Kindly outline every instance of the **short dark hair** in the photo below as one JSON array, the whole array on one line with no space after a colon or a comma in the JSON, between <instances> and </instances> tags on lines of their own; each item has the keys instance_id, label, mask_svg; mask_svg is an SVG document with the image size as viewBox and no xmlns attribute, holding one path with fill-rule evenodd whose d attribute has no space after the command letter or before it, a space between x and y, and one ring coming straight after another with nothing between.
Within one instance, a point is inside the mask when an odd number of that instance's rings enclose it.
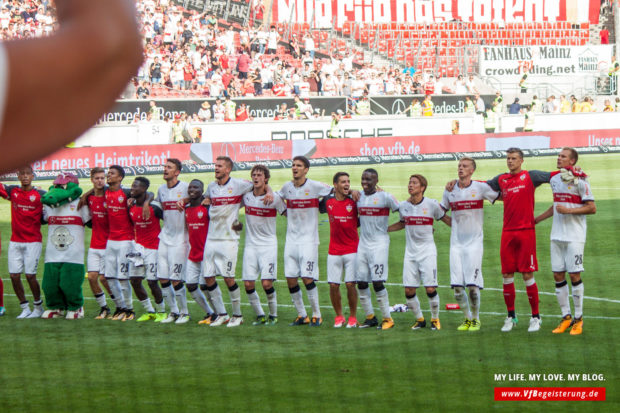
<instances>
[{"instance_id":1,"label":"short dark hair","mask_svg":"<svg viewBox=\"0 0 620 413\"><path fill-rule=\"evenodd\" d=\"M476 163L474 159L473 158L464 156L459 159L459 163L461 161L470 161L473 165L475 171L476 168Z\"/></svg>"},{"instance_id":2,"label":"short dark hair","mask_svg":"<svg viewBox=\"0 0 620 413\"><path fill-rule=\"evenodd\" d=\"M168 158L166 162L167 163L173 163L177 169L177 170L181 171L182 169L182 164L180 160L176 158Z\"/></svg>"},{"instance_id":3,"label":"short dark hair","mask_svg":"<svg viewBox=\"0 0 620 413\"><path fill-rule=\"evenodd\" d=\"M303 163L305 167L309 169L310 167L310 163L308 159L304 156L295 156L293 159L293 161L299 161Z\"/></svg>"},{"instance_id":4,"label":"short dark hair","mask_svg":"<svg viewBox=\"0 0 620 413\"><path fill-rule=\"evenodd\" d=\"M576 164L578 160L578 153L574 148L570 147L563 147L562 150L565 150L570 152L570 159L575 161Z\"/></svg>"},{"instance_id":5,"label":"short dark hair","mask_svg":"<svg viewBox=\"0 0 620 413\"><path fill-rule=\"evenodd\" d=\"M146 189L148 189L150 185L150 181L145 177L141 176L137 176L134 181L137 182L141 183L145 188Z\"/></svg>"},{"instance_id":6,"label":"short dark hair","mask_svg":"<svg viewBox=\"0 0 620 413\"><path fill-rule=\"evenodd\" d=\"M122 178L126 177L125 176L125 173L124 168L119 165L112 165L107 169L113 169L117 171L121 177Z\"/></svg>"},{"instance_id":7,"label":"short dark hair","mask_svg":"<svg viewBox=\"0 0 620 413\"><path fill-rule=\"evenodd\" d=\"M233 162L231 158L227 156L218 156L216 159L216 161L225 161L230 169L232 170L233 168Z\"/></svg>"},{"instance_id":8,"label":"short dark hair","mask_svg":"<svg viewBox=\"0 0 620 413\"><path fill-rule=\"evenodd\" d=\"M258 164L253 166L250 172L252 175L255 171L259 171L263 173L265 177L266 181L268 181L270 177L270 172L268 167L262 164Z\"/></svg>"},{"instance_id":9,"label":"short dark hair","mask_svg":"<svg viewBox=\"0 0 620 413\"><path fill-rule=\"evenodd\" d=\"M90 170L90 176L92 176L99 173L105 173L105 169L101 167L95 167Z\"/></svg>"},{"instance_id":10,"label":"short dark hair","mask_svg":"<svg viewBox=\"0 0 620 413\"><path fill-rule=\"evenodd\" d=\"M424 188L423 193L423 195L428 186L428 182L426 178L423 175L419 174L414 174L410 176L410 181L412 178L416 178Z\"/></svg>"},{"instance_id":11,"label":"short dark hair","mask_svg":"<svg viewBox=\"0 0 620 413\"><path fill-rule=\"evenodd\" d=\"M348 176L350 175L346 172L338 172L334 175L333 179L333 183L336 184L342 176L350 177Z\"/></svg>"},{"instance_id":12,"label":"short dark hair","mask_svg":"<svg viewBox=\"0 0 620 413\"><path fill-rule=\"evenodd\" d=\"M192 179L190 182L190 186L192 183L196 183L199 184L200 187L204 189L204 184L201 180L197 179Z\"/></svg>"},{"instance_id":13,"label":"short dark hair","mask_svg":"<svg viewBox=\"0 0 620 413\"><path fill-rule=\"evenodd\" d=\"M373 168L368 168L364 170L363 173L369 173L374 174L377 178L378 180L379 176L377 170L376 170Z\"/></svg>"},{"instance_id":14,"label":"short dark hair","mask_svg":"<svg viewBox=\"0 0 620 413\"><path fill-rule=\"evenodd\" d=\"M510 147L512 148L508 148L506 151L507 154L516 153L520 156L521 159L525 158L524 157L523 151L521 149L514 147Z\"/></svg>"},{"instance_id":15,"label":"short dark hair","mask_svg":"<svg viewBox=\"0 0 620 413\"><path fill-rule=\"evenodd\" d=\"M34 171L31 165L24 165L20 167L19 167L17 171L19 172L19 170L24 169L29 169L30 172L28 173L34 174Z\"/></svg>"}]
</instances>

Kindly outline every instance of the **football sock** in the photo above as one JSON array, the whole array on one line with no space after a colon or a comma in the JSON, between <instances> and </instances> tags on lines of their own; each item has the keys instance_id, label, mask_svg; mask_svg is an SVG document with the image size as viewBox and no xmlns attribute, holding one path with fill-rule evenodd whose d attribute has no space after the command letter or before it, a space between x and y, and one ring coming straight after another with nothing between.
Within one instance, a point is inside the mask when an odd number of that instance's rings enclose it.
<instances>
[{"instance_id":1,"label":"football sock","mask_svg":"<svg viewBox=\"0 0 620 413\"><path fill-rule=\"evenodd\" d=\"M34 309L42 309L42 300L37 300L39 301L34 301L33 304Z\"/></svg>"},{"instance_id":2,"label":"football sock","mask_svg":"<svg viewBox=\"0 0 620 413\"><path fill-rule=\"evenodd\" d=\"M124 307L128 310L133 310L133 304L132 291L130 283L128 280L121 280L118 282L120 282L122 293L125 305Z\"/></svg>"},{"instance_id":3,"label":"football sock","mask_svg":"<svg viewBox=\"0 0 620 413\"><path fill-rule=\"evenodd\" d=\"M584 285L581 279L577 282L572 284L572 295L575 308L575 318L581 318L583 315L583 307Z\"/></svg>"},{"instance_id":4,"label":"football sock","mask_svg":"<svg viewBox=\"0 0 620 413\"><path fill-rule=\"evenodd\" d=\"M96 302L97 302L100 307L105 307L107 303L106 304L106 300L105 293L102 292L102 293L95 295Z\"/></svg>"},{"instance_id":5,"label":"football sock","mask_svg":"<svg viewBox=\"0 0 620 413\"><path fill-rule=\"evenodd\" d=\"M376 296L379 306L383 318L391 318L389 302L388 293L384 286L383 288L378 291L375 290L376 294Z\"/></svg>"},{"instance_id":6,"label":"football sock","mask_svg":"<svg viewBox=\"0 0 620 413\"><path fill-rule=\"evenodd\" d=\"M458 304L462 310L466 319L471 319L472 317L470 311L467 295L463 287L454 287L454 296Z\"/></svg>"},{"instance_id":7,"label":"football sock","mask_svg":"<svg viewBox=\"0 0 620 413\"><path fill-rule=\"evenodd\" d=\"M118 279L114 278L108 278L107 281L113 296L112 298L114 302L117 309L121 309L125 307L122 291L121 285Z\"/></svg>"},{"instance_id":8,"label":"football sock","mask_svg":"<svg viewBox=\"0 0 620 413\"><path fill-rule=\"evenodd\" d=\"M204 310L206 314L209 314L214 313L212 309L209 305L204 294L203 293L201 289L197 288L191 291L190 290L190 294L196 303Z\"/></svg>"},{"instance_id":9,"label":"football sock","mask_svg":"<svg viewBox=\"0 0 620 413\"><path fill-rule=\"evenodd\" d=\"M563 281L555 283L555 291L557 300L560 307L562 316L570 315L571 313L570 309L569 296L569 290L567 281L563 279Z\"/></svg>"},{"instance_id":10,"label":"football sock","mask_svg":"<svg viewBox=\"0 0 620 413\"><path fill-rule=\"evenodd\" d=\"M439 317L439 307L440 303L439 296L436 290L435 291L431 293L427 293L431 314L431 318L434 319L438 319Z\"/></svg>"},{"instance_id":11,"label":"football sock","mask_svg":"<svg viewBox=\"0 0 620 413\"><path fill-rule=\"evenodd\" d=\"M372 305L370 288L369 290L368 286L365 288L359 288L358 284L358 290L360 303L367 317L374 315L374 310Z\"/></svg>"},{"instance_id":12,"label":"football sock","mask_svg":"<svg viewBox=\"0 0 620 413\"><path fill-rule=\"evenodd\" d=\"M539 300L538 289L534 277L529 280L525 281L527 296L528 294L528 299L530 303L533 318L534 317L539 317Z\"/></svg>"},{"instance_id":13,"label":"football sock","mask_svg":"<svg viewBox=\"0 0 620 413\"><path fill-rule=\"evenodd\" d=\"M179 309L176 300L174 290L170 282L169 281L161 284L162 295L166 303L170 309L171 313L179 314Z\"/></svg>"},{"instance_id":14,"label":"football sock","mask_svg":"<svg viewBox=\"0 0 620 413\"><path fill-rule=\"evenodd\" d=\"M156 301L155 306L156 307L157 311L158 312L162 313L165 312L165 302L162 298L162 301L158 303Z\"/></svg>"},{"instance_id":15,"label":"football sock","mask_svg":"<svg viewBox=\"0 0 620 413\"><path fill-rule=\"evenodd\" d=\"M227 312L223 303L221 290L216 282L215 284L208 288L209 294L213 303L213 307L215 311L218 315L226 315Z\"/></svg>"},{"instance_id":16,"label":"football sock","mask_svg":"<svg viewBox=\"0 0 620 413\"><path fill-rule=\"evenodd\" d=\"M261 317L265 315L260 302L260 298L258 294L255 289L246 290L246 291L250 303L257 316Z\"/></svg>"},{"instance_id":17,"label":"football sock","mask_svg":"<svg viewBox=\"0 0 620 413\"><path fill-rule=\"evenodd\" d=\"M202 285L201 283L200 288L202 292L203 290L203 293L207 301L207 303L212 312L214 311L214 307L215 308L208 289L206 285Z\"/></svg>"},{"instance_id":18,"label":"football sock","mask_svg":"<svg viewBox=\"0 0 620 413\"><path fill-rule=\"evenodd\" d=\"M321 313L320 309L318 293L318 289L314 281L306 285L307 293L309 301L312 311L314 317L321 318Z\"/></svg>"},{"instance_id":19,"label":"football sock","mask_svg":"<svg viewBox=\"0 0 620 413\"><path fill-rule=\"evenodd\" d=\"M148 297L144 300L140 301L141 304L147 313L154 313L155 311L151 303L150 297L149 299Z\"/></svg>"},{"instance_id":20,"label":"football sock","mask_svg":"<svg viewBox=\"0 0 620 413\"><path fill-rule=\"evenodd\" d=\"M232 315L238 317L242 316L241 307L241 291L236 283L229 287L228 288L231 301L232 309Z\"/></svg>"},{"instance_id":21,"label":"football sock","mask_svg":"<svg viewBox=\"0 0 620 413\"><path fill-rule=\"evenodd\" d=\"M475 286L470 286L469 289L470 306L472 319L479 319L480 299L480 291L479 287Z\"/></svg>"},{"instance_id":22,"label":"football sock","mask_svg":"<svg viewBox=\"0 0 620 413\"><path fill-rule=\"evenodd\" d=\"M187 299L186 289L184 283L178 283L174 288L175 294L175 298L179 309L179 313L187 315L189 314L188 310Z\"/></svg>"},{"instance_id":23,"label":"football sock","mask_svg":"<svg viewBox=\"0 0 620 413\"><path fill-rule=\"evenodd\" d=\"M296 309L299 316L304 318L308 316L304 305L303 298L299 285L294 286L296 287L289 287L290 292L292 301Z\"/></svg>"},{"instance_id":24,"label":"football sock","mask_svg":"<svg viewBox=\"0 0 620 413\"><path fill-rule=\"evenodd\" d=\"M509 278L503 278L503 292L505 304L508 312L514 314L515 308L515 302L516 292L514 284L514 276Z\"/></svg>"},{"instance_id":25,"label":"football sock","mask_svg":"<svg viewBox=\"0 0 620 413\"><path fill-rule=\"evenodd\" d=\"M277 294L275 290L276 289L272 287L264 291L267 295L269 311L269 315L274 316L272 317L277 317Z\"/></svg>"},{"instance_id":26,"label":"football sock","mask_svg":"<svg viewBox=\"0 0 620 413\"><path fill-rule=\"evenodd\" d=\"M410 308L413 313L416 320L421 318L422 320L423 316L418 298L416 294L412 295L414 296L407 296L406 299L407 304L408 308Z\"/></svg>"}]
</instances>

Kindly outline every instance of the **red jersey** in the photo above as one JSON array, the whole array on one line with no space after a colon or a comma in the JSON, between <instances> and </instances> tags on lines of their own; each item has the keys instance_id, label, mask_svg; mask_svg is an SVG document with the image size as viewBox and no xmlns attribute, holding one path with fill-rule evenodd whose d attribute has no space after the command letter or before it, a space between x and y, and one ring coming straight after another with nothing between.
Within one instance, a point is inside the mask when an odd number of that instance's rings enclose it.
<instances>
[{"instance_id":1,"label":"red jersey","mask_svg":"<svg viewBox=\"0 0 620 413\"><path fill-rule=\"evenodd\" d=\"M105 196L96 196L92 195L88 197L88 206L91 212L92 216L91 222L92 226L92 230L90 246L91 249L105 249L109 233L109 225L105 199Z\"/></svg>"},{"instance_id":2,"label":"red jersey","mask_svg":"<svg viewBox=\"0 0 620 413\"><path fill-rule=\"evenodd\" d=\"M434 94L435 87L435 83L432 81L427 81L429 82L425 82L424 87L425 93L426 95L430 95Z\"/></svg>"},{"instance_id":3,"label":"red jersey","mask_svg":"<svg viewBox=\"0 0 620 413\"><path fill-rule=\"evenodd\" d=\"M246 108L240 108L236 110L236 121L244 121L248 119L248 113Z\"/></svg>"},{"instance_id":4,"label":"red jersey","mask_svg":"<svg viewBox=\"0 0 620 413\"><path fill-rule=\"evenodd\" d=\"M42 242L41 227L41 222L43 210L43 206L41 202L41 196L46 192L33 188L25 192L20 186L9 185L5 187L7 198L11 203L11 222L12 234L10 240L14 242L28 243L33 242Z\"/></svg>"},{"instance_id":5,"label":"red jersey","mask_svg":"<svg viewBox=\"0 0 620 413\"><path fill-rule=\"evenodd\" d=\"M543 183L549 183L551 177L559 173L558 171L550 172L552 173L534 170L530 171L523 170L516 174L506 173L499 175L486 182L496 191L501 192L504 205L503 231L508 231L526 229L534 229L535 224L534 217L534 194L536 187Z\"/></svg>"},{"instance_id":6,"label":"red jersey","mask_svg":"<svg viewBox=\"0 0 620 413\"><path fill-rule=\"evenodd\" d=\"M130 196L130 191L127 189L121 188L115 191L106 190L105 195L105 200L109 223L109 240L118 241L130 241L134 239L134 230L129 215L127 200Z\"/></svg>"},{"instance_id":7,"label":"red jersey","mask_svg":"<svg viewBox=\"0 0 620 413\"><path fill-rule=\"evenodd\" d=\"M195 207L187 206L185 210L185 220L187 225L189 238L190 248L188 259L193 262L201 262L203 259L204 251L209 225L209 218L208 207L201 205Z\"/></svg>"},{"instance_id":8,"label":"red jersey","mask_svg":"<svg viewBox=\"0 0 620 413\"><path fill-rule=\"evenodd\" d=\"M134 231L136 243L143 246L148 249L157 250L159 245L159 235L161 230L160 223L160 219L162 216L162 212L160 208L152 206L149 207L150 213L150 217L147 221L143 217L143 206L133 205L129 211L129 215L134 225Z\"/></svg>"},{"instance_id":9,"label":"red jersey","mask_svg":"<svg viewBox=\"0 0 620 413\"><path fill-rule=\"evenodd\" d=\"M358 225L358 214L356 202L349 198L342 200L338 200L332 195L330 195L321 202L321 212L328 214L330 225L330 240L328 252L329 255L345 255L357 252L359 238L357 229Z\"/></svg>"}]
</instances>

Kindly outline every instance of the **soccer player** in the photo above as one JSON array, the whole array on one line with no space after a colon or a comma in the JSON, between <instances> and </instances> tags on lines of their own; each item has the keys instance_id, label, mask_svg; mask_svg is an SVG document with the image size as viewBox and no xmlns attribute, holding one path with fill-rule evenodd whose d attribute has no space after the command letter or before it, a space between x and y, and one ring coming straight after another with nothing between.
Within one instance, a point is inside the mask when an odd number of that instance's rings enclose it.
<instances>
[{"instance_id":1,"label":"soccer player","mask_svg":"<svg viewBox=\"0 0 620 413\"><path fill-rule=\"evenodd\" d=\"M454 290L454 295L465 316L465 321L456 329L460 331L479 331L481 326L479 318L480 300L480 291L484 286L482 272L483 240L483 203L485 199L493 203L498 198L499 193L492 190L490 186L485 183L472 180L472 176L476 168L475 159L464 157L458 161L458 182L452 191L444 191L441 207L446 211L451 210L450 269L451 286ZM467 287L468 293L464 292Z\"/></svg>"},{"instance_id":2,"label":"soccer player","mask_svg":"<svg viewBox=\"0 0 620 413\"><path fill-rule=\"evenodd\" d=\"M188 190L188 194L189 200L184 209L185 221L187 227L189 244L189 251L185 271L185 280L190 294L207 315L204 319L197 323L209 325L216 317L203 292L206 291L206 285L204 281L203 263L204 251L209 225L209 214L207 206L202 205L204 188L204 185L202 181L195 179L189 183Z\"/></svg>"},{"instance_id":3,"label":"soccer player","mask_svg":"<svg viewBox=\"0 0 620 413\"><path fill-rule=\"evenodd\" d=\"M271 203L265 205L264 199L267 195L267 187L271 172L265 165L255 165L250 172L254 189L243 196L243 203L245 207L246 221L246 231L245 246L243 256L243 281L249 301L257 316L256 320L252 325L275 325L277 321L277 296L273 283L277 276L277 247L276 220L277 214L283 214L287 209L281 197L275 194ZM259 276L268 301L269 315L266 319L257 291L256 293L255 283Z\"/></svg>"},{"instance_id":4,"label":"soccer player","mask_svg":"<svg viewBox=\"0 0 620 413\"><path fill-rule=\"evenodd\" d=\"M92 216L90 224L92 228L90 244L87 256L87 274L90 287L96 300L100 307L100 313L94 318L99 319L106 319L111 313L106 301L105 294L99 285L99 281L109 293L112 299L114 299L107 282L105 278L105 250L108 238L109 231L109 227L107 211L105 205L105 189L106 177L105 170L99 166L91 169L90 174L90 178L93 185L93 191L86 197L88 207L91 212Z\"/></svg>"},{"instance_id":5,"label":"soccer player","mask_svg":"<svg viewBox=\"0 0 620 413\"><path fill-rule=\"evenodd\" d=\"M366 318L359 328L377 327L381 329L388 329L395 326L390 314L389 298L387 290L384 285L388 277L389 246L390 240L387 230L390 211L394 212L398 210L399 204L392 194L382 191L377 191L378 173L375 169L369 168L362 172L361 183L363 190L357 203L360 223L360 238L356 260L357 282L360 303L366 314ZM380 326L374 313L369 286L371 282L373 286L383 319Z\"/></svg>"},{"instance_id":6,"label":"soccer player","mask_svg":"<svg viewBox=\"0 0 620 413\"><path fill-rule=\"evenodd\" d=\"M187 228L185 222L185 216L183 211L177 208L177 203L187 198L188 194L187 190L188 184L179 180L178 177L181 172L182 164L178 159L168 158L164 167L163 177L166 182L159 187L155 200L161 204L164 210L163 214L164 224L159 236L158 260L157 269L158 277L160 281L164 299L170 308L170 313L166 319L160 322L169 323L184 324L190 320L187 304L187 295L184 283L185 267L189 249Z\"/></svg>"},{"instance_id":7,"label":"soccer player","mask_svg":"<svg viewBox=\"0 0 620 413\"><path fill-rule=\"evenodd\" d=\"M210 199L209 217L210 221L205 249L204 266L204 275L208 291L218 316L209 326L214 327L228 324L228 327L236 327L242 324L243 320L241 309L241 296L239 288L235 280L235 271L237 260L239 234L238 229L238 214L244 193L245 194L253 189L253 185L250 181L229 177L233 167L233 161L227 156L220 156L216 158L215 169L215 181L210 183L207 188L206 197ZM221 292L215 278L219 275L223 276L229 291L232 305L232 319L227 313L223 303ZM269 203L273 201L273 195L270 191L265 197L264 202Z\"/></svg>"},{"instance_id":8,"label":"soccer player","mask_svg":"<svg viewBox=\"0 0 620 413\"><path fill-rule=\"evenodd\" d=\"M427 326L416 293L417 288L424 286L428 297L431 314L431 330L440 330L441 326L439 318L439 297L436 289L438 285L437 278L437 251L433 236L433 220L440 220L450 226L452 221L436 200L423 197L428 185L426 178L418 173L410 176L408 187L409 199L400 203L399 207L400 221L389 226L388 231L396 231L406 228L406 247L403 266L403 283L408 306L416 318L416 322L412 327L413 331Z\"/></svg>"},{"instance_id":9,"label":"soccer player","mask_svg":"<svg viewBox=\"0 0 620 413\"><path fill-rule=\"evenodd\" d=\"M147 199L147 193L150 183L147 178L139 176L135 178L130 191L131 198L135 201L128 211L134 227L134 243L129 257L130 265L129 272L130 282L136 295L146 312L136 320L140 322L152 320L159 323L165 319L165 306L161 290L158 283L157 274L157 267L160 225L160 219L164 216L160 205L156 200L148 204L149 213L145 216L144 209ZM158 312L156 312L142 284L145 277L153 295Z\"/></svg>"},{"instance_id":10,"label":"soccer player","mask_svg":"<svg viewBox=\"0 0 620 413\"><path fill-rule=\"evenodd\" d=\"M556 295L563 317L558 327L552 331L557 334L565 332L571 326L570 335L578 335L582 333L583 325L583 301L584 287L581 277L583 270L583 254L586 237L586 215L596 213L596 207L589 183L586 179L575 180L573 174L568 172L568 168L573 167L578 161L578 152L572 148L565 147L559 154L557 160L557 168L563 172L552 177L550 183L553 193L554 203L547 211L535 218L536 223L553 216L551 235L551 264L556 286ZM572 296L575 309L574 319L572 318L569 300L569 291L565 273L568 272L571 280L572 288Z\"/></svg>"},{"instance_id":11,"label":"soccer player","mask_svg":"<svg viewBox=\"0 0 620 413\"><path fill-rule=\"evenodd\" d=\"M330 289L330 299L336 314L333 327L339 328L345 325L345 318L343 314L340 290L339 288L342 281L342 275L344 270L344 280L346 285L349 308L350 312L346 327L351 328L357 327L357 319L356 314L358 299L356 287L356 278L355 267L359 238L357 230L358 224L358 213L356 203L350 197L350 178L346 172L338 172L333 176L334 192L323 199L319 206L320 212L328 214L330 225L330 238L327 262L327 276Z\"/></svg>"},{"instance_id":12,"label":"soccer player","mask_svg":"<svg viewBox=\"0 0 620 413\"><path fill-rule=\"evenodd\" d=\"M42 251L42 242L41 227L43 208L40 197L46 192L35 188L32 184L34 174L31 166L25 166L18 169L17 176L22 186L8 185L4 187L7 197L11 204L11 224L12 234L10 240L8 254L8 264L12 285L23 311L17 317L18 319L33 318L39 318L43 313L40 286L36 278L39 259ZM26 299L21 277L23 271L34 298L34 309L30 309L29 301Z\"/></svg>"},{"instance_id":13,"label":"soccer player","mask_svg":"<svg viewBox=\"0 0 620 413\"><path fill-rule=\"evenodd\" d=\"M285 275L291 296L298 315L291 325L303 325L320 326L322 321L317 288L315 281L318 281L318 247L319 243L318 230L319 198L329 195L333 189L328 185L305 178L311 165L305 156L297 156L293 158L292 169L293 179L285 184L278 193L287 203L287 232L284 255ZM306 288L309 301L313 312L311 320L308 318L298 282L300 276Z\"/></svg>"}]
</instances>

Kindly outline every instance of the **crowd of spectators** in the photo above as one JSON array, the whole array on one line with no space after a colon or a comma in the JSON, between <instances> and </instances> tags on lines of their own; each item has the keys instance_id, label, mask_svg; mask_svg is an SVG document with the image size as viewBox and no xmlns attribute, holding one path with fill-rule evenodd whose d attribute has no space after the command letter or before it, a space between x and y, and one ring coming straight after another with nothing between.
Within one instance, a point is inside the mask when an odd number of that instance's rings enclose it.
<instances>
[{"instance_id":1,"label":"crowd of spectators","mask_svg":"<svg viewBox=\"0 0 620 413\"><path fill-rule=\"evenodd\" d=\"M0 27L2 40L19 39L26 39L36 37L42 37L48 35L54 31L55 25L54 11L50 0L6 0L0 2Z\"/></svg>"}]
</instances>

